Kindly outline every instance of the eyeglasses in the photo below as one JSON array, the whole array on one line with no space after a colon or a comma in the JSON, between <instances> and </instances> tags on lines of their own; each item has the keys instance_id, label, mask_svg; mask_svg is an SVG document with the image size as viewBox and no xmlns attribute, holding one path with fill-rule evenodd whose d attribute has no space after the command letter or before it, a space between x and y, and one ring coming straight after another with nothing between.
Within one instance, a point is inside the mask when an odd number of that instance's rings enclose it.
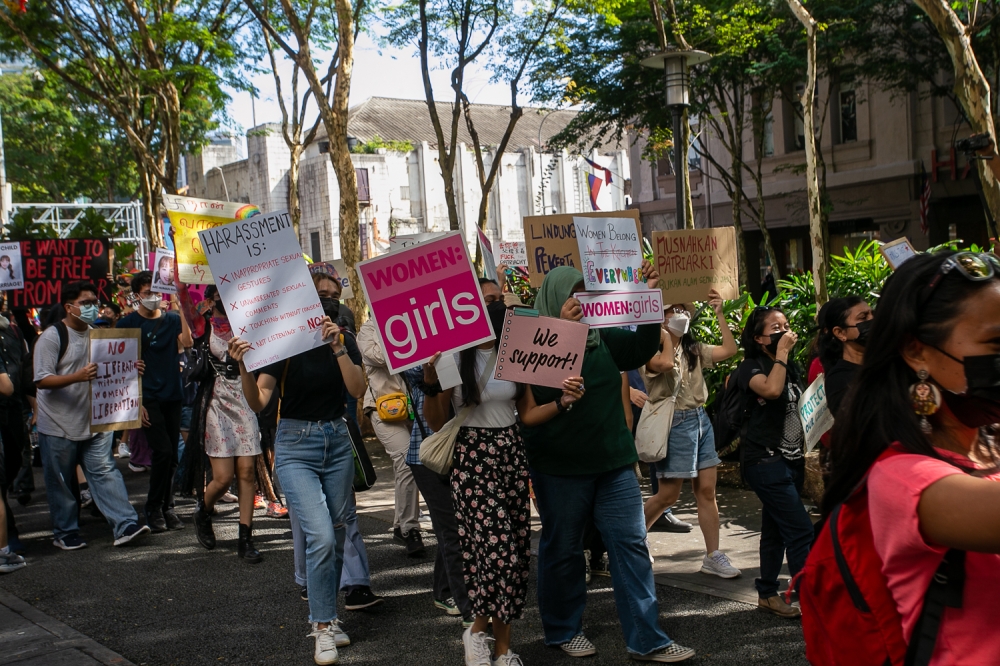
<instances>
[{"instance_id":1,"label":"eyeglasses","mask_svg":"<svg viewBox=\"0 0 1000 666\"><path fill-rule=\"evenodd\" d=\"M976 282L988 280L1000 273L1000 259L990 254L969 252L960 252L945 259L934 277L929 284L927 300L944 277L953 270L957 270L965 279Z\"/></svg>"},{"instance_id":2,"label":"eyeglasses","mask_svg":"<svg viewBox=\"0 0 1000 666\"><path fill-rule=\"evenodd\" d=\"M74 304L77 307L95 306L99 304L99 300L93 299L95 300L88 300L80 301Z\"/></svg>"},{"instance_id":3,"label":"eyeglasses","mask_svg":"<svg viewBox=\"0 0 1000 666\"><path fill-rule=\"evenodd\" d=\"M681 307L674 307L667 310L667 313L680 314L689 314L688 309Z\"/></svg>"}]
</instances>

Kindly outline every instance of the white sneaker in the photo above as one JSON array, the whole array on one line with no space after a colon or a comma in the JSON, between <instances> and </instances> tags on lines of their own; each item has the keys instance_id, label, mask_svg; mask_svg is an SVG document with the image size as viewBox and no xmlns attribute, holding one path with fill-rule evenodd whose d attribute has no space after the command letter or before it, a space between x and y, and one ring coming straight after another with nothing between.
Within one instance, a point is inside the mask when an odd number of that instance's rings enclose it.
<instances>
[{"instance_id":1,"label":"white sneaker","mask_svg":"<svg viewBox=\"0 0 1000 666\"><path fill-rule=\"evenodd\" d=\"M647 553L651 564L655 564L654 558L651 552L651 549L648 538L647 536L643 541L647 549Z\"/></svg>"},{"instance_id":2,"label":"white sneaker","mask_svg":"<svg viewBox=\"0 0 1000 666\"><path fill-rule=\"evenodd\" d=\"M492 660L492 666L524 666L523 662L519 656L509 649L506 654Z\"/></svg>"},{"instance_id":3,"label":"white sneaker","mask_svg":"<svg viewBox=\"0 0 1000 666\"><path fill-rule=\"evenodd\" d=\"M734 567L728 557L720 551L716 550L710 555L704 555L703 562L700 572L713 575L723 578L734 578L740 576L741 572L738 568Z\"/></svg>"},{"instance_id":4,"label":"white sneaker","mask_svg":"<svg viewBox=\"0 0 1000 666\"><path fill-rule=\"evenodd\" d=\"M568 656L575 657L586 657L596 654L596 647L581 633L576 636L570 641L559 646Z\"/></svg>"},{"instance_id":5,"label":"white sneaker","mask_svg":"<svg viewBox=\"0 0 1000 666\"><path fill-rule=\"evenodd\" d=\"M323 629L317 628L317 623L312 623L312 632L307 636L315 638L315 642L314 659L315 663L321 666L338 663L339 657L336 641L335 629L336 625L332 623Z\"/></svg>"},{"instance_id":6,"label":"white sneaker","mask_svg":"<svg viewBox=\"0 0 1000 666\"><path fill-rule=\"evenodd\" d=\"M465 654L465 662L466 666L493 666L492 652L489 645L490 640L484 632L472 633L470 627L463 632L463 642Z\"/></svg>"},{"instance_id":7,"label":"white sneaker","mask_svg":"<svg viewBox=\"0 0 1000 666\"><path fill-rule=\"evenodd\" d=\"M118 457L122 458L126 458L130 457L130 450L128 446L125 442L121 442L118 447Z\"/></svg>"},{"instance_id":8,"label":"white sneaker","mask_svg":"<svg viewBox=\"0 0 1000 666\"><path fill-rule=\"evenodd\" d=\"M231 492L227 491L219 500L226 503L236 503L239 501L238 497Z\"/></svg>"}]
</instances>

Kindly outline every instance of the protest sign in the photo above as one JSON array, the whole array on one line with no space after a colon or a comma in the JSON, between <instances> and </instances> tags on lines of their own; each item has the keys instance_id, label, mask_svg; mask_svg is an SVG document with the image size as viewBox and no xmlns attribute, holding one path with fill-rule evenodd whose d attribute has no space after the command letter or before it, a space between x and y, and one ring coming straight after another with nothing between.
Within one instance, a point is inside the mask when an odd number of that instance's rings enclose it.
<instances>
[{"instance_id":1,"label":"protest sign","mask_svg":"<svg viewBox=\"0 0 1000 666\"><path fill-rule=\"evenodd\" d=\"M582 264L581 271L584 277L584 287L589 291L615 291L646 290L644 278L641 274L641 266L643 259L639 232L630 222L614 218L573 217Z\"/></svg>"},{"instance_id":2,"label":"protest sign","mask_svg":"<svg viewBox=\"0 0 1000 666\"><path fill-rule=\"evenodd\" d=\"M523 220L530 286L539 288L546 274L556 267L564 265L573 266L581 270L583 266L573 220L580 217L613 218L632 220L637 237L641 236L638 210L628 211L580 213L542 216L525 216ZM623 228L632 230L631 226Z\"/></svg>"},{"instance_id":3,"label":"protest sign","mask_svg":"<svg viewBox=\"0 0 1000 666\"><path fill-rule=\"evenodd\" d=\"M657 289L647 289L643 291L625 292L602 292L577 293L573 295L580 301L583 317L580 321L594 328L602 328L653 323L660 324L663 320L662 293Z\"/></svg>"},{"instance_id":4,"label":"protest sign","mask_svg":"<svg viewBox=\"0 0 1000 666\"><path fill-rule=\"evenodd\" d=\"M524 242L520 241L500 241L498 244L498 252L496 258L498 265L502 264L512 268L527 268L528 264L526 246Z\"/></svg>"},{"instance_id":5,"label":"protest sign","mask_svg":"<svg viewBox=\"0 0 1000 666\"><path fill-rule=\"evenodd\" d=\"M172 294L177 294L177 288L174 274L175 260L174 252L161 248L157 248L155 254L155 259L151 267L153 274L153 281L151 287L151 291L159 293Z\"/></svg>"},{"instance_id":6,"label":"protest sign","mask_svg":"<svg viewBox=\"0 0 1000 666\"><path fill-rule=\"evenodd\" d=\"M256 205L237 202L226 202L200 199L176 195L164 194L163 199L173 233L173 240L177 264L177 279L187 284L213 284L214 280L205 254L202 248L198 233L203 230L231 223L236 220L245 220L262 213Z\"/></svg>"},{"instance_id":7,"label":"protest sign","mask_svg":"<svg viewBox=\"0 0 1000 666\"><path fill-rule=\"evenodd\" d=\"M656 268L659 274L659 284L663 294L663 302L669 304L707 300L709 291L715 288L724 299L731 300L739 297L739 281L735 231L733 227L706 229L684 229L672 231L653 232L652 237Z\"/></svg>"},{"instance_id":8,"label":"protest sign","mask_svg":"<svg viewBox=\"0 0 1000 666\"><path fill-rule=\"evenodd\" d=\"M8 242L6 243L0 243L0 290L5 290L22 289L24 284L21 255L20 242Z\"/></svg>"},{"instance_id":9,"label":"protest sign","mask_svg":"<svg viewBox=\"0 0 1000 666\"><path fill-rule=\"evenodd\" d=\"M561 388L563 380L572 376L580 376L590 326L576 322L555 318L538 316L537 311L523 308L507 310L501 337L495 372L496 379L533 385Z\"/></svg>"},{"instance_id":10,"label":"protest sign","mask_svg":"<svg viewBox=\"0 0 1000 666\"><path fill-rule=\"evenodd\" d=\"M336 259L329 262L334 268L337 274L337 278L341 285L342 290L340 298L343 302L354 297L353 290L349 278L349 273L347 269L346 264L343 259Z\"/></svg>"},{"instance_id":11,"label":"protest sign","mask_svg":"<svg viewBox=\"0 0 1000 666\"><path fill-rule=\"evenodd\" d=\"M389 240L389 252L394 252L415 246L420 243L439 238L445 235L445 232L424 232L426 233L407 234L392 236Z\"/></svg>"},{"instance_id":12,"label":"protest sign","mask_svg":"<svg viewBox=\"0 0 1000 666\"><path fill-rule=\"evenodd\" d=\"M894 271L906 261L917 254L912 245L906 237L901 238L881 246L880 251L883 256Z\"/></svg>"},{"instance_id":13,"label":"protest sign","mask_svg":"<svg viewBox=\"0 0 1000 666\"><path fill-rule=\"evenodd\" d=\"M200 231L199 235L234 334L250 343L251 347L244 358L245 367L251 371L323 345L321 324L324 313L287 211L280 211Z\"/></svg>"},{"instance_id":14,"label":"protest sign","mask_svg":"<svg viewBox=\"0 0 1000 666\"><path fill-rule=\"evenodd\" d=\"M834 416L828 406L825 387L825 378L822 372L802 395L798 404L799 413L804 433L806 454L811 452L823 434L830 430L834 423Z\"/></svg>"},{"instance_id":15,"label":"protest sign","mask_svg":"<svg viewBox=\"0 0 1000 666\"><path fill-rule=\"evenodd\" d=\"M356 267L380 337L390 373L395 373L424 363L437 352L454 352L495 339L467 248L461 232L451 232L440 238L361 262Z\"/></svg>"},{"instance_id":16,"label":"protest sign","mask_svg":"<svg viewBox=\"0 0 1000 666\"><path fill-rule=\"evenodd\" d=\"M483 255L484 277L497 281L498 279L494 254L492 244L489 239L481 229L477 229L478 233L480 249Z\"/></svg>"},{"instance_id":17,"label":"protest sign","mask_svg":"<svg viewBox=\"0 0 1000 666\"><path fill-rule=\"evenodd\" d=\"M140 378L138 367L141 331L137 329L91 329L90 334L90 362L97 365L97 376L90 382L91 394L91 424L90 429L91 433L141 428L141 413L142 399Z\"/></svg>"},{"instance_id":18,"label":"protest sign","mask_svg":"<svg viewBox=\"0 0 1000 666\"><path fill-rule=\"evenodd\" d=\"M82 281L93 283L97 289L97 296L104 303L112 300L108 275L110 271L110 242L106 239L38 239L20 241L23 282L23 288L11 291L8 295L10 307L41 308L59 303L63 286L69 282Z\"/></svg>"}]
</instances>

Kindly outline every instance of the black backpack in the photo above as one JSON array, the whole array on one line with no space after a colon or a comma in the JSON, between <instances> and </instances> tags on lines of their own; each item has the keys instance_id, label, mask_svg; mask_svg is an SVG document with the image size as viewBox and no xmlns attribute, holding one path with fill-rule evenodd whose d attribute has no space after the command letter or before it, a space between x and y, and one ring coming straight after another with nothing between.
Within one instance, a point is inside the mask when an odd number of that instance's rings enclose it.
<instances>
[{"instance_id":1,"label":"black backpack","mask_svg":"<svg viewBox=\"0 0 1000 666\"><path fill-rule=\"evenodd\" d=\"M713 425L716 450L720 458L730 456L736 452L745 433L748 423L747 412L749 407L747 394L740 387L735 371L726 377L726 390L717 398Z\"/></svg>"}]
</instances>

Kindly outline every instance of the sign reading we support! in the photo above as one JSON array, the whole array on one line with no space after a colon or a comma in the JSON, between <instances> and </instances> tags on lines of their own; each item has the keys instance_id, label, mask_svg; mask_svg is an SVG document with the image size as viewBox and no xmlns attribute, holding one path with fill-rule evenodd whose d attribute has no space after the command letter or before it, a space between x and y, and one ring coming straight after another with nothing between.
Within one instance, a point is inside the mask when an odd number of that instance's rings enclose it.
<instances>
[{"instance_id":1,"label":"sign reading we support!","mask_svg":"<svg viewBox=\"0 0 1000 666\"><path fill-rule=\"evenodd\" d=\"M91 382L91 433L137 428L141 427L141 411L142 401L140 375L138 369L141 330L137 329L92 329L90 333L90 362L97 364L97 375Z\"/></svg>"},{"instance_id":2,"label":"sign reading we support!","mask_svg":"<svg viewBox=\"0 0 1000 666\"><path fill-rule=\"evenodd\" d=\"M173 232L178 274L176 279L189 284L214 284L213 276L199 238L199 231L232 223L235 220L243 220L260 214L260 209L255 205L236 202L226 202L200 199L176 195L163 194L163 199Z\"/></svg>"},{"instance_id":3,"label":"sign reading we support!","mask_svg":"<svg viewBox=\"0 0 1000 666\"><path fill-rule=\"evenodd\" d=\"M735 231L733 227L706 229L686 229L671 231L653 232L652 237L656 268L659 274L659 283L662 290L664 303L671 304L707 300L709 291L715 288L725 300L733 300L739 297L739 281Z\"/></svg>"},{"instance_id":4,"label":"sign reading we support!","mask_svg":"<svg viewBox=\"0 0 1000 666\"><path fill-rule=\"evenodd\" d=\"M201 231L199 235L234 334L250 343L251 348L243 359L247 369L251 371L323 345L321 326L324 313L288 213L281 211Z\"/></svg>"},{"instance_id":5,"label":"sign reading we support!","mask_svg":"<svg viewBox=\"0 0 1000 666\"><path fill-rule=\"evenodd\" d=\"M546 274L558 266L567 265L583 270L574 218L612 218L621 219L623 224L621 231L627 229L634 230L636 237L640 237L639 213L636 209L628 211L580 213L539 216L525 216L523 220L529 277L531 286L536 288L540 287ZM626 220L632 220L630 227Z\"/></svg>"},{"instance_id":6,"label":"sign reading we support!","mask_svg":"<svg viewBox=\"0 0 1000 666\"><path fill-rule=\"evenodd\" d=\"M453 352L493 340L494 336L476 276L461 232L451 232L440 238L361 262L356 267L379 334L390 374L423 364L437 352Z\"/></svg>"},{"instance_id":7,"label":"sign reading we support!","mask_svg":"<svg viewBox=\"0 0 1000 666\"><path fill-rule=\"evenodd\" d=\"M502 332L495 372L496 379L533 385L561 388L564 379L580 375L590 326L573 321L538 316L537 311L517 308L507 311Z\"/></svg>"},{"instance_id":8,"label":"sign reading we support!","mask_svg":"<svg viewBox=\"0 0 1000 666\"><path fill-rule=\"evenodd\" d=\"M660 324L663 320L663 304L661 291L654 289L646 289L642 291L596 293L594 292L573 294L580 302L583 315L581 321L593 328L604 328L653 323Z\"/></svg>"},{"instance_id":9,"label":"sign reading we support!","mask_svg":"<svg viewBox=\"0 0 1000 666\"><path fill-rule=\"evenodd\" d=\"M108 275L110 271L110 242L106 239L39 239L20 241L21 263L23 274L23 288L8 292L9 306L15 307L41 308L59 303L63 286L69 282L78 281L92 282L96 287L98 298L104 303L112 300Z\"/></svg>"}]
</instances>

